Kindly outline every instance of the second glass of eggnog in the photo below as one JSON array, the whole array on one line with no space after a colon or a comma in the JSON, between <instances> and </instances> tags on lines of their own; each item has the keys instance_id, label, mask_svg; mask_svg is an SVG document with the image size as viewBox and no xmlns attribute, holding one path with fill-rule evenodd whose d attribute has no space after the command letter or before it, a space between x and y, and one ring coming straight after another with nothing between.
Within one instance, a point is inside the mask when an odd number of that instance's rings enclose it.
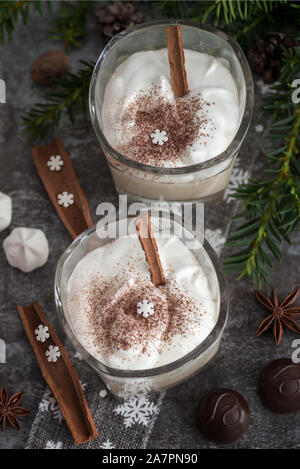
<instances>
[{"instance_id":1,"label":"second glass of eggnog","mask_svg":"<svg viewBox=\"0 0 300 469\"><path fill-rule=\"evenodd\" d=\"M108 162L117 191L128 196L130 200L149 202L158 200L186 202L205 202L213 204L222 201L234 162L249 126L253 108L253 81L247 61L240 47L234 40L212 27L184 21L159 21L140 25L130 28L114 37L107 45L101 54L95 67L90 86L90 112L94 130ZM175 98L171 84L167 47L166 30L168 26L180 26L181 30L188 87L188 92L184 97Z\"/></svg>"}]
</instances>

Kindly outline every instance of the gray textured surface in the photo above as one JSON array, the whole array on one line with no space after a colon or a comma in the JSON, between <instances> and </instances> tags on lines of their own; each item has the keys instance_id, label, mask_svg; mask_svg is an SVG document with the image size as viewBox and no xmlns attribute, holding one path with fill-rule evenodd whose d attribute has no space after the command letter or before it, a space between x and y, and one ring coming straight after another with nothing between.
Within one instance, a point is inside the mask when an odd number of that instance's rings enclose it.
<instances>
[{"instance_id":1,"label":"gray textured surface","mask_svg":"<svg viewBox=\"0 0 300 469\"><path fill-rule=\"evenodd\" d=\"M0 78L5 79L7 87L7 104L0 104L0 190L13 197L13 216L12 225L0 235L0 244L14 227L25 226L43 229L49 239L51 254L45 267L29 274L24 274L8 265L0 247L0 335L7 343L7 365L0 364L0 384L6 384L10 392L25 389L24 406L31 409L31 414L22 420L22 429L19 433L10 428L0 436L0 448L23 448L44 389L44 383L20 322L15 308L18 303L28 303L38 299L59 335L63 336L56 315L53 296L53 280L57 260L70 241L69 236L49 202L32 163L28 142L20 133L17 125L21 113L37 101L42 90L31 82L28 72L29 65L38 55L58 46L49 40L49 22L34 14L27 27L20 25L13 37L13 42L0 49ZM238 281L233 277L228 277L231 301L230 318L217 359L207 370L187 382L167 392L160 414L148 443L148 448L201 448L214 446L202 439L195 426L195 411L201 396L205 391L216 386L228 386L240 391L248 400L251 411L251 423L249 431L234 447L260 448L290 448L300 446L299 415L289 416L278 416L263 408L256 395L256 380L260 369L274 357L291 356L293 335L286 333L281 347L275 348L270 334L260 338L254 338L255 328L264 314L254 300L251 287L247 282ZM98 203L102 201L117 201L116 196L107 166L90 127L77 125L75 129L66 121L56 135L61 137L72 158L73 163L94 215ZM285 262L274 271L270 282L284 295L294 287L299 279L300 251L299 253L299 235L292 248L286 248ZM241 151L242 166L247 169L254 165L259 172L263 137L255 132L254 127L260 122L261 114L256 110L250 131ZM81 50L72 52L71 57L74 71L79 58L96 59L103 45L92 18L89 24L89 38ZM214 209L215 221L210 228L218 228L218 209ZM234 207L231 203L228 207L228 219ZM260 88L256 89L257 102L259 102Z\"/></svg>"}]
</instances>

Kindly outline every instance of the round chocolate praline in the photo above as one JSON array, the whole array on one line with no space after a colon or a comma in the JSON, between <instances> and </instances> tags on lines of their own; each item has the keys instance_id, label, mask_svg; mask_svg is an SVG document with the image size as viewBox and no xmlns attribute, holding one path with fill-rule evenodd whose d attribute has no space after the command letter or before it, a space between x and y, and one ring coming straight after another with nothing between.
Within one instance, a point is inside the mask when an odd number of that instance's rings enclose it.
<instances>
[{"instance_id":1,"label":"round chocolate praline","mask_svg":"<svg viewBox=\"0 0 300 469\"><path fill-rule=\"evenodd\" d=\"M225 388L218 388L208 392L201 400L197 416L197 423L200 430L204 437L209 440L218 444L226 444L231 443L238 439L247 431L249 422L249 408L247 403L243 396L237 392L233 390Z\"/></svg>"},{"instance_id":2,"label":"round chocolate praline","mask_svg":"<svg viewBox=\"0 0 300 469\"><path fill-rule=\"evenodd\" d=\"M290 358L280 358L271 362L262 370L258 379L258 386L257 388L258 394L262 402L267 408L276 413L284 414L293 413L300 411L300 364L295 364Z\"/></svg>"}]
</instances>

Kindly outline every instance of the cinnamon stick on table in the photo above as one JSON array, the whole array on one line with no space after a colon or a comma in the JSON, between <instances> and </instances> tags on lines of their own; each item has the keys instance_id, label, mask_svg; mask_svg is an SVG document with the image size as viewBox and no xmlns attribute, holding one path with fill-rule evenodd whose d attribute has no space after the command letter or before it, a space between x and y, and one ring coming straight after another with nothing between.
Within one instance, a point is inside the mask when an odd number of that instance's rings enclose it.
<instances>
[{"instance_id":1,"label":"cinnamon stick on table","mask_svg":"<svg viewBox=\"0 0 300 469\"><path fill-rule=\"evenodd\" d=\"M182 42L181 31L181 26L171 26L166 28L167 43L169 64L170 66L170 72L172 87L175 97L182 97L188 93L188 89L187 76L185 66L185 60Z\"/></svg>"},{"instance_id":2,"label":"cinnamon stick on table","mask_svg":"<svg viewBox=\"0 0 300 469\"><path fill-rule=\"evenodd\" d=\"M81 187L70 158L60 139L56 138L50 144L43 146L34 146L32 149L33 160L39 175L53 205L62 221L72 237L74 239L84 231L93 226L93 222L90 213L87 200ZM51 158L59 158L60 164L56 170L51 170ZM62 204L58 198L64 195L71 196L71 203L67 204Z\"/></svg>"},{"instance_id":3,"label":"cinnamon stick on table","mask_svg":"<svg viewBox=\"0 0 300 469\"><path fill-rule=\"evenodd\" d=\"M156 287L160 285L165 285L165 280L156 242L152 232L150 218L150 216L148 212L139 216L136 222L136 227L139 236L139 240L144 251L146 256L146 259L149 265L151 278L152 282Z\"/></svg>"},{"instance_id":4,"label":"cinnamon stick on table","mask_svg":"<svg viewBox=\"0 0 300 469\"><path fill-rule=\"evenodd\" d=\"M85 443L97 437L98 433L89 410L82 391L79 380L63 346L49 323L42 312L37 302L27 306L19 305L17 308L27 336L32 348L43 376L54 396L59 406L74 439L74 444L80 444ZM42 341L37 338L37 332L39 328L41 329L45 328L48 333L48 339ZM49 347L54 348L56 355L49 360L47 357Z\"/></svg>"}]
</instances>

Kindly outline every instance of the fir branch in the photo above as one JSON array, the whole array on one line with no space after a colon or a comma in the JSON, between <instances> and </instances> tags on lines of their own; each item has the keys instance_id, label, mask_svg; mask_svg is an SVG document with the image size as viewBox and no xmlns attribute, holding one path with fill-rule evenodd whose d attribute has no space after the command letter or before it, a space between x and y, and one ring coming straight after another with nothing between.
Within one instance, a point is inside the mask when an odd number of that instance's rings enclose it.
<instances>
[{"instance_id":1,"label":"fir branch","mask_svg":"<svg viewBox=\"0 0 300 469\"><path fill-rule=\"evenodd\" d=\"M55 81L54 84L56 87L47 92L44 96L44 102L35 104L31 109L22 116L22 125L23 129L22 133L28 135L30 139L44 138L46 135L50 134L59 126L61 118L64 112L68 116L72 124L75 124L78 111L84 119L87 119L88 113L88 94L90 81L95 64L94 62L81 61L80 62L83 66L76 74L72 73L68 73L64 78Z\"/></svg>"},{"instance_id":2,"label":"fir branch","mask_svg":"<svg viewBox=\"0 0 300 469\"><path fill-rule=\"evenodd\" d=\"M158 7L169 17L177 17L187 18L202 23L208 23L223 30L238 40L242 40L251 32L255 31L262 22L265 28L266 23L273 24L277 16L281 19L281 15L275 15L281 7L292 10L293 15L298 14L295 10L295 5L291 6L288 0L225 0L215 0L207 1L158 1Z\"/></svg>"},{"instance_id":3,"label":"fir branch","mask_svg":"<svg viewBox=\"0 0 300 469\"><path fill-rule=\"evenodd\" d=\"M186 0L181 1L173 0L167 1L154 1L154 7L158 10L162 10L163 14L169 17L176 18L191 18L195 12L198 1L194 1Z\"/></svg>"},{"instance_id":4,"label":"fir branch","mask_svg":"<svg viewBox=\"0 0 300 469\"><path fill-rule=\"evenodd\" d=\"M272 15L279 6L283 4L288 4L287 0L271 0L267 1L259 0L250 0L245 2L244 0L216 0L211 2L201 2L199 6L200 10L198 16L199 21L204 22L207 18L215 24L218 25L223 24L230 25L239 21L242 21L247 24L245 33L251 29L251 23L253 22L262 21L259 19L268 15Z\"/></svg>"},{"instance_id":5,"label":"fir branch","mask_svg":"<svg viewBox=\"0 0 300 469\"><path fill-rule=\"evenodd\" d=\"M293 103L291 82L300 72L300 46L295 46L295 55L291 55L285 50L280 81L278 85L273 86L273 92L265 101L265 110L271 113L272 117L269 138L278 145L276 149L268 153L263 179L250 179L248 183L242 185L235 190L232 197L243 202L241 212L233 219L242 219L242 223L231 235L227 244L233 247L242 248L224 261L224 268L228 271L239 271L240 277L249 276L256 285L260 286L262 278L267 280L269 269L273 267L274 260L281 261L282 255L280 245L285 241L290 242L289 234L293 232L300 224L300 166L298 161L300 138L300 103Z\"/></svg>"},{"instance_id":6,"label":"fir branch","mask_svg":"<svg viewBox=\"0 0 300 469\"><path fill-rule=\"evenodd\" d=\"M32 7L42 15L42 1L38 0L20 0L18 1L0 1L0 43L3 44L7 34L9 40L13 39L12 38L12 34L20 17L22 18L24 24L26 24L29 18L30 8ZM50 6L50 2L47 2L48 6Z\"/></svg>"},{"instance_id":7,"label":"fir branch","mask_svg":"<svg viewBox=\"0 0 300 469\"><path fill-rule=\"evenodd\" d=\"M279 6L288 4L288 0L270 0L266 1L262 0L227 0L193 1L158 1L158 8L163 10L164 13L168 16L178 17L178 15L184 17L192 17L203 23L208 19L212 23L218 25L229 25L238 21L242 21L249 24L251 19L262 14L272 14Z\"/></svg>"},{"instance_id":8,"label":"fir branch","mask_svg":"<svg viewBox=\"0 0 300 469\"><path fill-rule=\"evenodd\" d=\"M51 38L62 43L66 51L68 52L73 48L79 48L80 44L79 40L85 37L85 21L87 12L91 9L92 2L86 1L74 1L76 2L63 1L61 6L56 16L53 21L52 36Z\"/></svg>"}]
</instances>

